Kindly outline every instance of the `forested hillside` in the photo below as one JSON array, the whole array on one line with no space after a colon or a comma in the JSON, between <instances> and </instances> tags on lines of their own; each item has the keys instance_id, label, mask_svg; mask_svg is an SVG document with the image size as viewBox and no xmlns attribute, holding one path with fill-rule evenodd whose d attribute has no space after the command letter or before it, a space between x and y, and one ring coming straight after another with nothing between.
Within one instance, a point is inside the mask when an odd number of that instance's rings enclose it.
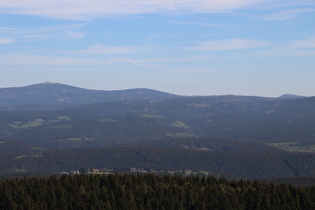
<instances>
[{"instance_id":1,"label":"forested hillside","mask_svg":"<svg viewBox=\"0 0 315 210\"><path fill-rule=\"evenodd\" d=\"M112 148L87 149L72 149L52 151L45 152L40 155L20 156L12 160L5 160L0 162L0 167L3 173L10 173L18 171L25 172L57 172L75 170L83 168L104 168L127 167L146 168L155 170L160 169L168 169L172 170L177 169L201 171L207 171L229 177L258 179L259 178L293 177L298 176L313 176L315 173L315 154L266 151L206 151L200 150L178 149L126 147L118 147Z\"/></svg>"},{"instance_id":2,"label":"forested hillside","mask_svg":"<svg viewBox=\"0 0 315 210\"><path fill-rule=\"evenodd\" d=\"M176 138L169 138L154 140L139 141L133 142L128 142L121 145L125 147L127 146L140 147L163 148L186 149L200 150L207 151L276 151L280 152L281 149L261 143L255 142L226 139L214 138L203 138L181 137Z\"/></svg>"},{"instance_id":3,"label":"forested hillside","mask_svg":"<svg viewBox=\"0 0 315 210\"><path fill-rule=\"evenodd\" d=\"M82 147L112 146L128 142L143 141L170 138L180 138L185 137L229 139L256 142L269 143L273 146L280 146L272 143L296 143L295 147L296 151L307 151L312 152L311 147L315 145L314 141L315 131L315 98L304 98L292 100L285 100L251 97L224 96L220 97L201 97L172 99L159 101L141 101L111 102L64 110L53 111L11 112L0 112L0 138L3 142L16 141L47 149L56 149Z\"/></svg>"}]
</instances>

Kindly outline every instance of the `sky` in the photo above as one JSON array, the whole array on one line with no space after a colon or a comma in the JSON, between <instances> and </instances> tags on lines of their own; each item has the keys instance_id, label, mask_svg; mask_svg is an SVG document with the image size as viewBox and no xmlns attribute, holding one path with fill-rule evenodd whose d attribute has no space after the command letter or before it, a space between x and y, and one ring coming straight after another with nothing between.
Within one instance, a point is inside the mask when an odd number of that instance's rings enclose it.
<instances>
[{"instance_id":1,"label":"sky","mask_svg":"<svg viewBox=\"0 0 315 210\"><path fill-rule=\"evenodd\" d=\"M18 87L50 81L89 89L108 90L117 90L135 88L148 88L181 95L227 95L225 94L277 97L283 94L291 94L315 97L315 0L140 0L0 0L0 88L9 87Z\"/></svg>"}]
</instances>

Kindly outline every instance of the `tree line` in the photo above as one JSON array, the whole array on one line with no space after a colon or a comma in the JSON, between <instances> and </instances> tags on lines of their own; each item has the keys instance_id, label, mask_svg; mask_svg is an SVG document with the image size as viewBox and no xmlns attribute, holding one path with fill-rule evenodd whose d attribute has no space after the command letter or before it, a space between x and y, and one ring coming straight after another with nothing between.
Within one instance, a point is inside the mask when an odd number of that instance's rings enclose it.
<instances>
[{"instance_id":1,"label":"tree line","mask_svg":"<svg viewBox=\"0 0 315 210\"><path fill-rule=\"evenodd\" d=\"M303 187L296 187L291 185L270 183L254 181L218 179L211 177L201 177L195 176L187 177L175 175L156 176L151 174L144 175L134 174L114 174L110 175L87 175L65 176L57 177L52 175L49 179L41 178L18 178L0 181L0 209L292 209L296 210L301 209L315 209L315 186Z\"/></svg>"}]
</instances>

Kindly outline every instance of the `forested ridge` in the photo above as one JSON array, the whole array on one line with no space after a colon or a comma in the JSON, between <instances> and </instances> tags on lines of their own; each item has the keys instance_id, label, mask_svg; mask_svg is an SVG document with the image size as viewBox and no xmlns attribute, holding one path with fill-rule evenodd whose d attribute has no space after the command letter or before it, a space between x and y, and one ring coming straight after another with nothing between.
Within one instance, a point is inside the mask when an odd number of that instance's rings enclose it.
<instances>
[{"instance_id":1,"label":"forested ridge","mask_svg":"<svg viewBox=\"0 0 315 210\"><path fill-rule=\"evenodd\" d=\"M269 183L253 181L217 179L213 177L191 177L175 176L138 175L125 174L123 175L114 174L112 175L87 175L65 176L60 177L52 176L48 179L40 178L17 178L8 180L0 181L0 209L287 209L292 209L296 210L303 209L315 209L315 186L305 187L295 187L291 185Z\"/></svg>"},{"instance_id":2,"label":"forested ridge","mask_svg":"<svg viewBox=\"0 0 315 210\"><path fill-rule=\"evenodd\" d=\"M119 101L122 99L122 93L125 98L135 100L153 100L173 98L176 98L180 96L172 94L154 90L143 88L130 89L122 91L120 90L107 91L103 90L97 90L85 89L58 83L41 83L23 87L5 88L0 88L0 110L6 110L10 111L15 110L53 110L71 108L84 105L104 102Z\"/></svg>"},{"instance_id":3,"label":"forested ridge","mask_svg":"<svg viewBox=\"0 0 315 210\"><path fill-rule=\"evenodd\" d=\"M169 99L158 101L116 101L69 109L50 111L0 111L0 141L4 144L11 142L22 143L31 147L39 147L43 149L59 149L70 148L112 146L130 142L189 137L202 138L214 138L265 143L294 143L295 151L306 151L315 152L310 148L314 146L315 114L315 97L290 100L286 100L252 97L223 96L219 97L192 97ZM275 147L280 145L271 144ZM310 146L309 150L304 149Z\"/></svg>"},{"instance_id":4,"label":"forested ridge","mask_svg":"<svg viewBox=\"0 0 315 210\"><path fill-rule=\"evenodd\" d=\"M131 167L157 169L174 169L193 170L197 171L201 170L223 175L223 176L248 178L253 179L303 176L312 176L315 171L315 154L301 153L278 152L270 151L208 151L192 149L178 149L156 148L132 147L113 147L111 148L85 148L48 151L41 155L33 156L21 156L13 160L6 160L0 161L0 168L6 173L19 171L28 172L53 172L68 171L83 168L102 168Z\"/></svg>"}]
</instances>

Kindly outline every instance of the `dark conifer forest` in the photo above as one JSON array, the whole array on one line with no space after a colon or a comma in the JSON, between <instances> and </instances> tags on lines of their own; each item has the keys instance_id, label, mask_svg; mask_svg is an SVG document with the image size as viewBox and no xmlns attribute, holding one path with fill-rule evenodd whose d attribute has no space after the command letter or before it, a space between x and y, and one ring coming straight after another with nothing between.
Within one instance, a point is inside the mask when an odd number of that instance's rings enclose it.
<instances>
[{"instance_id":1,"label":"dark conifer forest","mask_svg":"<svg viewBox=\"0 0 315 210\"><path fill-rule=\"evenodd\" d=\"M186 177L174 175L156 176L151 174L145 175L125 174L123 175L113 174L111 175L86 175L64 176L59 177L53 176L47 179L39 178L25 178L0 181L0 209L116 209L219 209L246 209L250 210L255 209L283 209L290 210L315 209L315 186L309 187L295 187L291 185L268 183L253 181L218 179L211 177Z\"/></svg>"}]
</instances>

